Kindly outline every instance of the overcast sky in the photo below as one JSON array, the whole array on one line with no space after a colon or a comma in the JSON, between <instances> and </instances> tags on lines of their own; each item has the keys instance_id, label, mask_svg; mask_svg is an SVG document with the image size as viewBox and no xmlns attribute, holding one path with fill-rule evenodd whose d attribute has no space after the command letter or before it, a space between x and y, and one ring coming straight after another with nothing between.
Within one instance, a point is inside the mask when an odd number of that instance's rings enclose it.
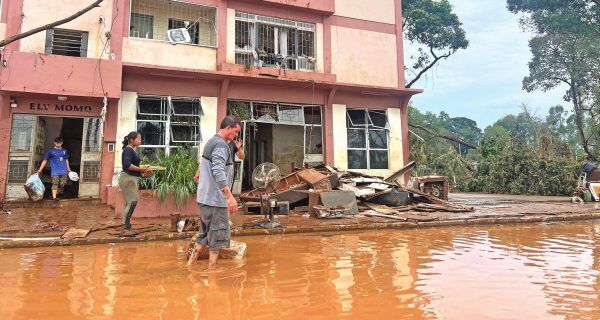
<instances>
[{"instance_id":1,"label":"overcast sky","mask_svg":"<svg viewBox=\"0 0 600 320\"><path fill-rule=\"evenodd\" d=\"M536 92L528 93L522 89L522 78L528 74L528 64L531 56L527 45L531 35L522 31L518 23L518 17L508 11L504 0L450 0L466 31L470 44L467 49L458 52L447 60L443 61L413 87L424 89L424 93L413 98L413 105L424 111L438 112L445 111L452 116L465 116L477 121L479 127L483 129L505 115L519 112L521 103L528 104L539 116L545 116L550 107L559 104L567 105L563 100L564 88L548 92ZM410 44L406 42L407 64Z\"/></svg>"}]
</instances>

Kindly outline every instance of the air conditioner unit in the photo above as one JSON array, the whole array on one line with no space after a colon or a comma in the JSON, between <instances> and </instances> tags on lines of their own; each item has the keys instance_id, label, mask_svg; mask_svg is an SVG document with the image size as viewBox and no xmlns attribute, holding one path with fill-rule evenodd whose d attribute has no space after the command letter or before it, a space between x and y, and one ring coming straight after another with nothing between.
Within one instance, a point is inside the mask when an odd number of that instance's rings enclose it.
<instances>
[{"instance_id":1,"label":"air conditioner unit","mask_svg":"<svg viewBox=\"0 0 600 320\"><path fill-rule=\"evenodd\" d=\"M168 30L167 35L169 41L174 44L181 43L191 43L191 38L189 32L186 28L180 28L178 29L172 29Z\"/></svg>"}]
</instances>

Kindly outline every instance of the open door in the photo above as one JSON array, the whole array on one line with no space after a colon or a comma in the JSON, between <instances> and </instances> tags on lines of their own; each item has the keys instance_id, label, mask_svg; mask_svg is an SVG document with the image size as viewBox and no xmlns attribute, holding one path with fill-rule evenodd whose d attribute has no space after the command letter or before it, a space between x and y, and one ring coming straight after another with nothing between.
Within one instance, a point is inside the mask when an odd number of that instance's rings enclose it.
<instances>
[{"instance_id":1,"label":"open door","mask_svg":"<svg viewBox=\"0 0 600 320\"><path fill-rule=\"evenodd\" d=\"M79 177L80 175L79 192L79 198L98 198L100 189L101 156L102 154L100 137L101 133L101 122L100 118L86 117L88 118L84 118L82 143L81 162Z\"/></svg>"}]
</instances>

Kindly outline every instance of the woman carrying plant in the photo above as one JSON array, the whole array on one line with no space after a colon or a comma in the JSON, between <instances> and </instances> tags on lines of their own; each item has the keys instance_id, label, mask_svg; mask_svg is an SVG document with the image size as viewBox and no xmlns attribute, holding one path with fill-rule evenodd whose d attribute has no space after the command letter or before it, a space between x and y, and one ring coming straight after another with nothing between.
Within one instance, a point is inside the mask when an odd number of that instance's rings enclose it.
<instances>
[{"instance_id":1,"label":"woman carrying plant","mask_svg":"<svg viewBox=\"0 0 600 320\"><path fill-rule=\"evenodd\" d=\"M123 143L122 162L122 166L123 170L120 175L119 180L119 187L121 188L125 202L125 206L122 217L123 221L122 230L128 230L132 227L130 221L138 201L138 197L139 183L142 175L147 176L151 174L151 169L148 167L144 167L140 166L141 159L136 150L141 144L141 134L134 130L124 137Z\"/></svg>"}]
</instances>

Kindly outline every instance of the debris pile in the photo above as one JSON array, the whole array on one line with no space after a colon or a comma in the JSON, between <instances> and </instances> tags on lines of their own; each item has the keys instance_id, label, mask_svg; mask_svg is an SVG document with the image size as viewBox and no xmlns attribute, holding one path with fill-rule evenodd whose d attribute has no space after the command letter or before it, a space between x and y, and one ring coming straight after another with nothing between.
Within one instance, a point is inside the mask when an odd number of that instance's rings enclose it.
<instances>
[{"instance_id":1,"label":"debris pile","mask_svg":"<svg viewBox=\"0 0 600 320\"><path fill-rule=\"evenodd\" d=\"M448 180L443 177L424 177L413 179L410 188L397 181L411 164L385 179L356 172L339 170L330 166L323 166L315 168L298 169L292 173L280 179L278 187L268 196L272 199L289 204L289 210L293 212L306 212L312 217L323 219L332 219L356 216L381 217L399 220L432 220L422 213L439 212L466 212L473 211L472 207L447 202L447 192ZM256 214L258 210L252 210L260 204L260 192L256 189L243 193L239 198L245 203L244 214Z\"/></svg>"}]
</instances>

